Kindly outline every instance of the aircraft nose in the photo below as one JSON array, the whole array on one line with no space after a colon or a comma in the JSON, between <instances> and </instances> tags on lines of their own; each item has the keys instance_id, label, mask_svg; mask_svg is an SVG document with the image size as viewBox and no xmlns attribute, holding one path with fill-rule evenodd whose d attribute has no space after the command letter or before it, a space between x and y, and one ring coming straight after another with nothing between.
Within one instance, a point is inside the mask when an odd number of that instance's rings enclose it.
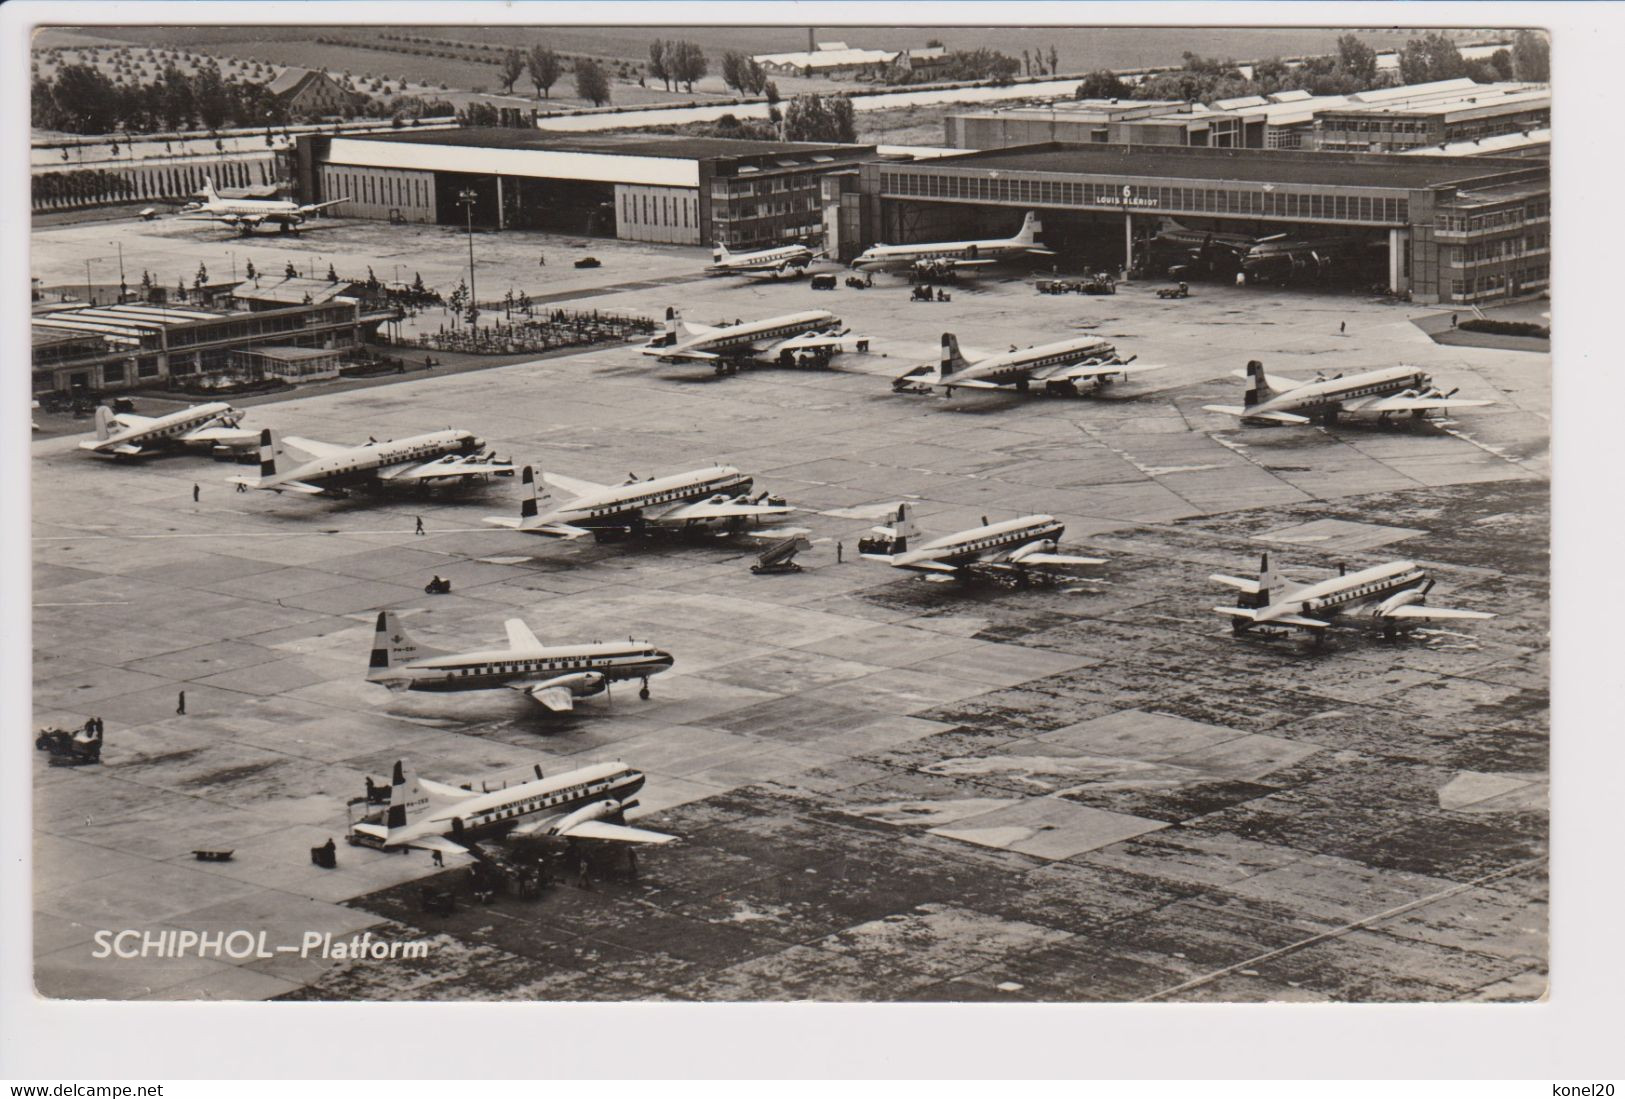
<instances>
[{"instance_id":1,"label":"aircraft nose","mask_svg":"<svg viewBox=\"0 0 1625 1099\"><path fill-rule=\"evenodd\" d=\"M655 663L659 665L661 670L669 669L674 665L675 661L673 656L668 651L662 650L656 650Z\"/></svg>"}]
</instances>

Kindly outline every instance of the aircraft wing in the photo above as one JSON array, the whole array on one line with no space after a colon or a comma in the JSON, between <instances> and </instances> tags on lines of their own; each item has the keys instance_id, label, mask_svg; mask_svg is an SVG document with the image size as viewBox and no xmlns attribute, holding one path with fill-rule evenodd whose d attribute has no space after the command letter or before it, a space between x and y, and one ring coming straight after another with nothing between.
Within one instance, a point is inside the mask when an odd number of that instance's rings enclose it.
<instances>
[{"instance_id":1,"label":"aircraft wing","mask_svg":"<svg viewBox=\"0 0 1625 1099\"><path fill-rule=\"evenodd\" d=\"M788 506L770 505L734 502L714 503L701 501L677 506L651 518L660 523L788 514L796 509Z\"/></svg>"},{"instance_id":2,"label":"aircraft wing","mask_svg":"<svg viewBox=\"0 0 1625 1099\"><path fill-rule=\"evenodd\" d=\"M642 354L656 357L663 361L677 361L684 360L700 362L713 362L720 357L715 354L695 349L683 349L679 350L671 347L647 347L642 350Z\"/></svg>"},{"instance_id":3,"label":"aircraft wing","mask_svg":"<svg viewBox=\"0 0 1625 1099\"><path fill-rule=\"evenodd\" d=\"M1281 392L1297 388L1305 384L1304 382L1265 373L1264 377L1266 382L1271 389ZM1245 369L1231 371L1232 376L1246 380L1250 377Z\"/></svg>"},{"instance_id":4,"label":"aircraft wing","mask_svg":"<svg viewBox=\"0 0 1625 1099\"><path fill-rule=\"evenodd\" d=\"M347 197L335 200L331 200L318 203L301 206L298 211L301 215L316 212L325 208L342 204L351 201Z\"/></svg>"},{"instance_id":5,"label":"aircraft wing","mask_svg":"<svg viewBox=\"0 0 1625 1099\"><path fill-rule=\"evenodd\" d=\"M1422 620L1477 619L1487 619L1497 617L1492 613L1446 608L1429 607L1424 605L1410 604L1396 608L1379 617Z\"/></svg>"},{"instance_id":6,"label":"aircraft wing","mask_svg":"<svg viewBox=\"0 0 1625 1099\"><path fill-rule=\"evenodd\" d=\"M1041 256L1053 256L1057 254L1055 251L1039 246L1026 248L1026 254Z\"/></svg>"},{"instance_id":7,"label":"aircraft wing","mask_svg":"<svg viewBox=\"0 0 1625 1099\"><path fill-rule=\"evenodd\" d=\"M1487 400L1446 398L1442 397L1408 397L1395 395L1341 401L1341 410L1348 413L1371 413L1417 411L1485 406L1495 403Z\"/></svg>"},{"instance_id":8,"label":"aircraft wing","mask_svg":"<svg viewBox=\"0 0 1625 1099\"><path fill-rule=\"evenodd\" d=\"M939 574L957 574L960 567L941 562L924 560L909 563L894 563L896 567Z\"/></svg>"},{"instance_id":9,"label":"aircraft wing","mask_svg":"<svg viewBox=\"0 0 1625 1099\"><path fill-rule=\"evenodd\" d=\"M188 442L204 442L220 444L242 444L257 443L261 434L257 431L228 427L205 427L186 433L182 438Z\"/></svg>"},{"instance_id":10,"label":"aircraft wing","mask_svg":"<svg viewBox=\"0 0 1625 1099\"><path fill-rule=\"evenodd\" d=\"M1043 372L1034 372L1033 377L1045 380L1076 380L1124 375L1134 372L1161 369L1162 365L1135 365L1120 363L1101 363L1084 362L1073 365L1066 365Z\"/></svg>"},{"instance_id":11,"label":"aircraft wing","mask_svg":"<svg viewBox=\"0 0 1625 1099\"><path fill-rule=\"evenodd\" d=\"M559 474L543 472L541 477L546 483L554 487L559 488L576 496L583 496L603 491L610 486L571 478Z\"/></svg>"},{"instance_id":12,"label":"aircraft wing","mask_svg":"<svg viewBox=\"0 0 1625 1099\"><path fill-rule=\"evenodd\" d=\"M328 443L306 438L289 436L282 439L285 449L299 451L315 459L334 457L353 449L352 447Z\"/></svg>"},{"instance_id":13,"label":"aircraft wing","mask_svg":"<svg viewBox=\"0 0 1625 1099\"><path fill-rule=\"evenodd\" d=\"M468 789L419 777L418 781L423 790L428 793L442 798L460 800L475 796L476 792Z\"/></svg>"},{"instance_id":14,"label":"aircraft wing","mask_svg":"<svg viewBox=\"0 0 1625 1099\"><path fill-rule=\"evenodd\" d=\"M493 462L488 460L449 455L421 465L400 465L379 472L379 479L386 481L416 481L421 482L439 479L466 477L486 474L511 475L513 471L512 463Z\"/></svg>"},{"instance_id":15,"label":"aircraft wing","mask_svg":"<svg viewBox=\"0 0 1625 1099\"><path fill-rule=\"evenodd\" d=\"M1249 579L1221 574L1213 574L1208 577L1209 581L1231 586L1249 594L1258 594L1262 588L1256 579Z\"/></svg>"},{"instance_id":16,"label":"aircraft wing","mask_svg":"<svg viewBox=\"0 0 1625 1099\"><path fill-rule=\"evenodd\" d=\"M532 649L542 647L539 639L523 620L518 618L510 618L505 621L505 626L510 649Z\"/></svg>"},{"instance_id":17,"label":"aircraft wing","mask_svg":"<svg viewBox=\"0 0 1625 1099\"><path fill-rule=\"evenodd\" d=\"M573 708L573 696L568 688L560 686L551 687L535 686L522 689L534 700L554 712L571 712Z\"/></svg>"},{"instance_id":18,"label":"aircraft wing","mask_svg":"<svg viewBox=\"0 0 1625 1099\"><path fill-rule=\"evenodd\" d=\"M1226 414L1244 419L1263 420L1285 424L1300 425L1312 423L1310 418L1284 412L1276 411L1260 413L1238 406L1217 406L1210 405L1202 407L1206 411Z\"/></svg>"},{"instance_id":19,"label":"aircraft wing","mask_svg":"<svg viewBox=\"0 0 1625 1099\"><path fill-rule=\"evenodd\" d=\"M466 847L444 836L428 835L422 835L407 841L405 846L433 851L438 851L443 854L468 856L472 857L473 853Z\"/></svg>"},{"instance_id":20,"label":"aircraft wing","mask_svg":"<svg viewBox=\"0 0 1625 1099\"><path fill-rule=\"evenodd\" d=\"M227 478L229 483L242 483L251 488L262 488L281 493L285 491L308 495L318 495L323 494L327 491L318 485L294 480L277 482L270 484L262 484L259 479L246 477Z\"/></svg>"},{"instance_id":21,"label":"aircraft wing","mask_svg":"<svg viewBox=\"0 0 1625 1099\"><path fill-rule=\"evenodd\" d=\"M1270 618L1266 625L1284 625L1315 629L1325 629L1330 626L1326 621L1306 616L1289 614ZM1257 621L1258 611L1253 609L1234 607L1213 607L1214 612L1233 617L1239 617Z\"/></svg>"},{"instance_id":22,"label":"aircraft wing","mask_svg":"<svg viewBox=\"0 0 1625 1099\"><path fill-rule=\"evenodd\" d=\"M758 354L776 354L784 350L795 351L826 347L840 349L845 338L843 335L817 332L811 332L783 340L759 343L752 346L752 350Z\"/></svg>"},{"instance_id":23,"label":"aircraft wing","mask_svg":"<svg viewBox=\"0 0 1625 1099\"><path fill-rule=\"evenodd\" d=\"M1106 559L1052 553L1034 552L1008 562L1013 565L1052 565L1056 566L1079 565L1096 565L1108 563Z\"/></svg>"},{"instance_id":24,"label":"aircraft wing","mask_svg":"<svg viewBox=\"0 0 1625 1099\"><path fill-rule=\"evenodd\" d=\"M561 833L564 837L593 839L610 841L663 844L673 841L677 837L670 835L601 820L592 820L582 822Z\"/></svg>"},{"instance_id":25,"label":"aircraft wing","mask_svg":"<svg viewBox=\"0 0 1625 1099\"><path fill-rule=\"evenodd\" d=\"M593 533L590 529L563 523L549 522L527 525L524 519L514 516L493 516L482 519L489 525L536 534L546 535L574 540Z\"/></svg>"},{"instance_id":26,"label":"aircraft wing","mask_svg":"<svg viewBox=\"0 0 1625 1099\"><path fill-rule=\"evenodd\" d=\"M965 388L991 390L998 390L1004 388L1001 384L979 379L970 379L958 381L950 379L930 383L937 387L949 389L956 388Z\"/></svg>"}]
</instances>

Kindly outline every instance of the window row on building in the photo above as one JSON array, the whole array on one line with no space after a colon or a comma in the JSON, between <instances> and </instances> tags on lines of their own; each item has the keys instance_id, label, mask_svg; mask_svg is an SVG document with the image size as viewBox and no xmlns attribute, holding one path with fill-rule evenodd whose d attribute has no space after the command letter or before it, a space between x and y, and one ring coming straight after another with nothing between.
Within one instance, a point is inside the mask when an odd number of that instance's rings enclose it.
<instances>
[{"instance_id":1,"label":"window row on building","mask_svg":"<svg viewBox=\"0 0 1625 1099\"><path fill-rule=\"evenodd\" d=\"M1550 199L1545 197L1531 200L1522 206L1505 208L1475 215L1449 214L1436 215L1435 227L1439 232L1454 233L1478 233L1522 228L1525 224L1548 222L1550 215Z\"/></svg>"},{"instance_id":2,"label":"window row on building","mask_svg":"<svg viewBox=\"0 0 1625 1099\"><path fill-rule=\"evenodd\" d=\"M1075 182L1071 180L950 175L943 172L881 172L882 192L887 197L922 197L977 201L1024 203L1055 206L1097 206L1120 209L1127 209L1150 208L1162 212L1237 214L1305 219L1374 222L1404 225L1408 218L1408 199L1357 195L1306 193L1284 189L1152 186L1136 184Z\"/></svg>"},{"instance_id":3,"label":"window row on building","mask_svg":"<svg viewBox=\"0 0 1625 1099\"><path fill-rule=\"evenodd\" d=\"M1450 300L1462 302L1505 296L1510 293L1520 293L1541 288L1549 284L1549 262L1534 262L1510 272L1498 272L1450 279Z\"/></svg>"}]
</instances>

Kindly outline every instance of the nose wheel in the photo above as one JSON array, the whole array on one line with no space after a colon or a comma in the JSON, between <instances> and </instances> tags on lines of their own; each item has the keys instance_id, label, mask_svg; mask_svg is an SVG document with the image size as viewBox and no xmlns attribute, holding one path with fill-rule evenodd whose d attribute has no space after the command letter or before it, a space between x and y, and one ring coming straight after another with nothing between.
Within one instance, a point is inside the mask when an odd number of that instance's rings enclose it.
<instances>
[{"instance_id":1,"label":"nose wheel","mask_svg":"<svg viewBox=\"0 0 1625 1099\"><path fill-rule=\"evenodd\" d=\"M646 701L650 698L651 694L647 677L641 680L641 687L639 693L639 698Z\"/></svg>"}]
</instances>

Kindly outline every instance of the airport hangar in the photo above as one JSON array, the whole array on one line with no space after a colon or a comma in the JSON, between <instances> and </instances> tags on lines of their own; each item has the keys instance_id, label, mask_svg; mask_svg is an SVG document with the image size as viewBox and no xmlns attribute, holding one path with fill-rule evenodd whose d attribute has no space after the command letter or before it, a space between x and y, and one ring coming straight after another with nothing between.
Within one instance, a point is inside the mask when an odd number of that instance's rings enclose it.
<instances>
[{"instance_id":1,"label":"airport hangar","mask_svg":"<svg viewBox=\"0 0 1625 1099\"><path fill-rule=\"evenodd\" d=\"M475 227L541 229L659 243L746 246L815 240L825 234L821 178L876 156L875 146L741 140L641 134L562 135L533 129L465 128L359 136L305 135L298 139L295 157L296 193L306 203L346 198L341 215L462 226L469 217ZM475 194L471 210L461 202L465 190Z\"/></svg>"},{"instance_id":2,"label":"airport hangar","mask_svg":"<svg viewBox=\"0 0 1625 1099\"><path fill-rule=\"evenodd\" d=\"M1388 246L1387 285L1420 301L1469 304L1537 291L1550 285L1550 176L1548 163L1524 158L1461 157L1173 146L1156 147L1050 142L907 162L868 162L828 181L839 188L835 255L848 261L870 244L1012 236L1027 209L1041 214L1043 243L1066 255L1089 255L1131 269L1164 217L1192 227L1264 235L1361 235Z\"/></svg>"}]
</instances>

